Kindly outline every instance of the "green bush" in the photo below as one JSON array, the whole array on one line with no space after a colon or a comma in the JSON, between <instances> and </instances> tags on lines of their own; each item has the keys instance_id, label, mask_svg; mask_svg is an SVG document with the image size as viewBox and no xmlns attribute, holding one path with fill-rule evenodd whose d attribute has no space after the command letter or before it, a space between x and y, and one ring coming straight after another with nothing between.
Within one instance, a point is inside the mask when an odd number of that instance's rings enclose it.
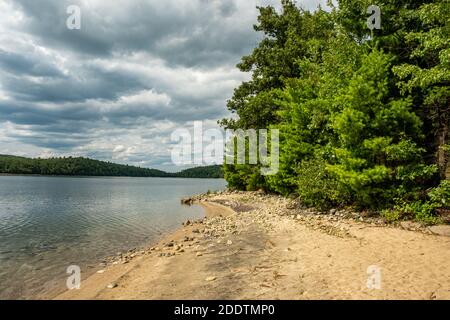
<instances>
[{"instance_id":1,"label":"green bush","mask_svg":"<svg viewBox=\"0 0 450 320\"><path fill-rule=\"evenodd\" d=\"M303 161L297 171L297 191L300 198L305 205L309 206L313 206L320 209L327 209L331 207L341 205L347 202L349 197L334 178L326 171L326 161L316 158L315 159Z\"/></svg>"},{"instance_id":2,"label":"green bush","mask_svg":"<svg viewBox=\"0 0 450 320\"><path fill-rule=\"evenodd\" d=\"M450 208L450 182L449 180L445 180L441 182L439 186L430 191L428 195L432 204L437 208Z\"/></svg>"},{"instance_id":3,"label":"green bush","mask_svg":"<svg viewBox=\"0 0 450 320\"><path fill-rule=\"evenodd\" d=\"M394 211L399 212L400 217L405 218L403 217L413 218L417 221L426 224L436 224L440 222L440 218L436 216L436 206L432 203L428 201L416 201L408 203L400 200L398 204L394 207Z\"/></svg>"},{"instance_id":4,"label":"green bush","mask_svg":"<svg viewBox=\"0 0 450 320\"><path fill-rule=\"evenodd\" d=\"M387 222L395 222L400 220L402 216L402 212L398 210L394 209L385 209L381 211L381 216L385 218Z\"/></svg>"}]
</instances>

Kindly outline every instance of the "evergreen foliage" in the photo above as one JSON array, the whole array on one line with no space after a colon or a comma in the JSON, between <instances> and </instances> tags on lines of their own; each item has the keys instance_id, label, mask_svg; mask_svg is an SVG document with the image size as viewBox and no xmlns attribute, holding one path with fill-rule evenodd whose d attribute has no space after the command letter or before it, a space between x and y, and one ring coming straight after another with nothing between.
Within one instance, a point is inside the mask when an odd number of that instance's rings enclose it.
<instances>
[{"instance_id":1,"label":"evergreen foliage","mask_svg":"<svg viewBox=\"0 0 450 320\"><path fill-rule=\"evenodd\" d=\"M369 30L366 24L368 16L366 10L373 1L359 0L339 0L337 6L328 11L320 9L311 13L298 8L293 1L283 0L281 13L271 7L259 8L260 14L255 30L265 34L258 47L238 65L241 71L252 72L252 79L238 87L227 106L238 118L221 120L224 126L233 129L248 129L275 128L280 130L280 170L275 176L260 176L258 165L224 165L225 177L232 188L249 190L258 189L299 197L305 205L327 208L335 206L352 206L379 212L390 220L411 217L430 223L437 222L436 212L449 209L448 177L450 105L450 2L446 0L424 1L401 1L387 0L377 1L382 13L381 30Z\"/></svg>"}]
</instances>

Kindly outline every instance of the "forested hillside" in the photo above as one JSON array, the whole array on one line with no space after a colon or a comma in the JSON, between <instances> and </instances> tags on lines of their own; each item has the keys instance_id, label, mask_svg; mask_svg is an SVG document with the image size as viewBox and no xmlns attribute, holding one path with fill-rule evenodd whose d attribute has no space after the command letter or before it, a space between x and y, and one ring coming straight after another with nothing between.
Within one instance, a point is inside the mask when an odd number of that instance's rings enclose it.
<instances>
[{"instance_id":1,"label":"forested hillside","mask_svg":"<svg viewBox=\"0 0 450 320\"><path fill-rule=\"evenodd\" d=\"M189 178L223 178L223 173L222 166L216 165L211 165L213 166L198 167L184 170L178 173L177 174L178 177Z\"/></svg>"},{"instance_id":2,"label":"forested hillside","mask_svg":"<svg viewBox=\"0 0 450 320\"><path fill-rule=\"evenodd\" d=\"M223 177L221 166L215 166L201 167L184 170L178 173L170 173L159 170L112 163L85 158L79 158L67 157L63 158L37 159L5 155L0 155L0 173L13 174L29 174L52 175L83 176L118 176L141 177L174 177L197 178L219 178Z\"/></svg>"},{"instance_id":3,"label":"forested hillside","mask_svg":"<svg viewBox=\"0 0 450 320\"><path fill-rule=\"evenodd\" d=\"M232 129L271 128L280 130L280 171L274 176L261 176L258 166L228 164L224 166L225 177L232 188L251 190L259 189L298 197L306 205L325 209L333 207L350 206L379 213L391 221L408 217L431 223L438 221L439 214L450 209L450 182L448 178L450 103L450 2L446 0L424 1L381 0L375 3L381 8L381 29L369 30L367 23L367 9L374 1L356 0L342 0L330 11L320 9L312 13L299 9L293 1L283 0L281 13L270 7L261 7L255 31L262 33L263 38L251 54L244 56L238 67L241 71L252 73L252 79L238 86L228 104L228 109L238 116L221 122L224 127Z\"/></svg>"}]
</instances>

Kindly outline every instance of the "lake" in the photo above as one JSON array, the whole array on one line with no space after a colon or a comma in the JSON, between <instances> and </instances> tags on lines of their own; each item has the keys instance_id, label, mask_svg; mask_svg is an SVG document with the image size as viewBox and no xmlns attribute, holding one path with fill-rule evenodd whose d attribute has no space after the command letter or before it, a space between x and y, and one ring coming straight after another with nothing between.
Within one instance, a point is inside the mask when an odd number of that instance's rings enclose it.
<instances>
[{"instance_id":1,"label":"lake","mask_svg":"<svg viewBox=\"0 0 450 320\"><path fill-rule=\"evenodd\" d=\"M189 207L180 205L180 198L206 192L224 189L227 183L221 179L134 178L71 177L17 176L0 176L0 299L27 299L64 285L67 277L66 270L69 265L80 265L83 276L92 272L104 258L137 247L148 245L158 240L163 235L178 228L184 220L204 217L203 209L198 206Z\"/></svg>"}]
</instances>

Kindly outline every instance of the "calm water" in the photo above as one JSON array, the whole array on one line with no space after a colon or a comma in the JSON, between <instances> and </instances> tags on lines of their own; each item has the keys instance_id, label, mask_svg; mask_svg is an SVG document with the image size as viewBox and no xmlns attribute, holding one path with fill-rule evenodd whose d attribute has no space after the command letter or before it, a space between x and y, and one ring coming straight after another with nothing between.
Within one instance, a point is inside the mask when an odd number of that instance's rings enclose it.
<instances>
[{"instance_id":1,"label":"calm water","mask_svg":"<svg viewBox=\"0 0 450 320\"><path fill-rule=\"evenodd\" d=\"M179 205L182 197L225 188L225 181L217 179L123 178L104 178L17 176L0 176L0 299L25 299L50 288L60 287L65 283L66 269L69 265L79 265L84 275L97 266L103 258L134 247L142 246L158 239L161 235L177 228L185 219L202 217L204 211L198 206L188 207Z\"/></svg>"}]
</instances>

